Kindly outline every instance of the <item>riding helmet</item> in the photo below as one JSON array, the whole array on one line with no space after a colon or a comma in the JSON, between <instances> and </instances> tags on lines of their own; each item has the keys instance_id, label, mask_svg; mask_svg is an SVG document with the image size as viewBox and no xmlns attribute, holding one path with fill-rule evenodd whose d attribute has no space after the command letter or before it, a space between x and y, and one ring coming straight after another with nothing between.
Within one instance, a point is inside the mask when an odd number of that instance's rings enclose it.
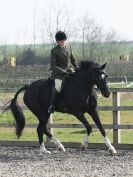
<instances>
[{"instance_id":1,"label":"riding helmet","mask_svg":"<svg viewBox=\"0 0 133 177\"><path fill-rule=\"evenodd\" d=\"M66 40L67 38L66 34L62 31L58 31L55 35L56 42L57 41Z\"/></svg>"}]
</instances>

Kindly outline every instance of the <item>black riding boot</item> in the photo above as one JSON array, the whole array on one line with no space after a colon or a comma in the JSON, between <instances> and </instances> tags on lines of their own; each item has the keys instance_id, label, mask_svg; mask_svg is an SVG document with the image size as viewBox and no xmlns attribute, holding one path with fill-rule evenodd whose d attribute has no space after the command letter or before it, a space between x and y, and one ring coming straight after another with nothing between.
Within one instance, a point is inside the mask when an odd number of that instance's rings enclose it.
<instances>
[{"instance_id":1,"label":"black riding boot","mask_svg":"<svg viewBox=\"0 0 133 177\"><path fill-rule=\"evenodd\" d=\"M56 90L55 88L52 92L51 104L48 110L48 113L54 113L56 104L59 94Z\"/></svg>"}]
</instances>

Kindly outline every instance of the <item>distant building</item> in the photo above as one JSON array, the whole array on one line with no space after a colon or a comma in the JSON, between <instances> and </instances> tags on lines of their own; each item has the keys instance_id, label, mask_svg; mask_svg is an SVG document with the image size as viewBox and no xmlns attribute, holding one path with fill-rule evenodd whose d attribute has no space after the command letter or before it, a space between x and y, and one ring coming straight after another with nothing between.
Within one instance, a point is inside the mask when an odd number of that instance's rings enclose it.
<instances>
[{"instance_id":1,"label":"distant building","mask_svg":"<svg viewBox=\"0 0 133 177\"><path fill-rule=\"evenodd\" d=\"M120 54L119 59L121 62L126 61L124 62L129 62L129 55L121 55Z\"/></svg>"},{"instance_id":2,"label":"distant building","mask_svg":"<svg viewBox=\"0 0 133 177\"><path fill-rule=\"evenodd\" d=\"M7 60L7 66L14 67L16 67L16 58L12 57L8 59Z\"/></svg>"}]
</instances>

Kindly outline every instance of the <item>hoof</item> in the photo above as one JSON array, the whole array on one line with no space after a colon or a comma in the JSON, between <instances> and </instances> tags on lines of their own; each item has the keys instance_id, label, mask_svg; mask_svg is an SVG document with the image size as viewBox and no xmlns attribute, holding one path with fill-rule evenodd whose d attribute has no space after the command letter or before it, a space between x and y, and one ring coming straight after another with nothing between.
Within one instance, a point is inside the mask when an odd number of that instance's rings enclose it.
<instances>
[{"instance_id":1,"label":"hoof","mask_svg":"<svg viewBox=\"0 0 133 177\"><path fill-rule=\"evenodd\" d=\"M58 150L58 151L62 152L66 152L65 148L63 147L64 148L59 147Z\"/></svg>"},{"instance_id":2,"label":"hoof","mask_svg":"<svg viewBox=\"0 0 133 177\"><path fill-rule=\"evenodd\" d=\"M109 151L112 157L113 156L117 154L117 151L114 149L115 150L109 149Z\"/></svg>"},{"instance_id":3,"label":"hoof","mask_svg":"<svg viewBox=\"0 0 133 177\"><path fill-rule=\"evenodd\" d=\"M60 148L58 148L58 151L62 151L62 149Z\"/></svg>"},{"instance_id":4,"label":"hoof","mask_svg":"<svg viewBox=\"0 0 133 177\"><path fill-rule=\"evenodd\" d=\"M82 146L81 145L81 150L84 151L86 150L86 148Z\"/></svg>"},{"instance_id":5,"label":"hoof","mask_svg":"<svg viewBox=\"0 0 133 177\"><path fill-rule=\"evenodd\" d=\"M61 143L58 147L58 151L66 152L64 151L66 151L63 145Z\"/></svg>"},{"instance_id":6,"label":"hoof","mask_svg":"<svg viewBox=\"0 0 133 177\"><path fill-rule=\"evenodd\" d=\"M85 143L81 143L81 150L83 150L83 151L87 149L88 145L88 142L83 142Z\"/></svg>"},{"instance_id":7,"label":"hoof","mask_svg":"<svg viewBox=\"0 0 133 177\"><path fill-rule=\"evenodd\" d=\"M45 149L40 149L40 154L51 154L51 152Z\"/></svg>"}]
</instances>

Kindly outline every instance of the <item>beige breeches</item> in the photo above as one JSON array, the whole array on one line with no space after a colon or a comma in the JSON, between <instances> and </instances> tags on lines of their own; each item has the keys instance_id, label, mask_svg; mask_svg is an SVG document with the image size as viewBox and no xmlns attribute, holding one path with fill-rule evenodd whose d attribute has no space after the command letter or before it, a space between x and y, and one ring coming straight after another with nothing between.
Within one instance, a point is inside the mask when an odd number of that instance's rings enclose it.
<instances>
[{"instance_id":1,"label":"beige breeches","mask_svg":"<svg viewBox=\"0 0 133 177\"><path fill-rule=\"evenodd\" d=\"M55 79L55 88L57 92L60 92L61 90L62 80L59 79Z\"/></svg>"}]
</instances>

